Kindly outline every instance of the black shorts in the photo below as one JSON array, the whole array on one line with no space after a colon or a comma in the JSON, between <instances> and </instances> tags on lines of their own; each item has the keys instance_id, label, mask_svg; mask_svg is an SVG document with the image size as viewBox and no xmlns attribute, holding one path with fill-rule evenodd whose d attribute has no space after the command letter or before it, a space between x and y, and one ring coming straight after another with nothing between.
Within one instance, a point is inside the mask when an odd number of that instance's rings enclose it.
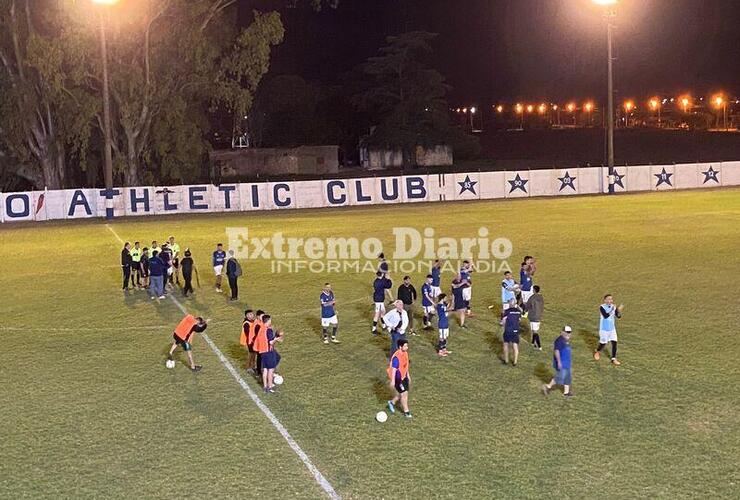
<instances>
[{"instance_id":1,"label":"black shorts","mask_svg":"<svg viewBox=\"0 0 740 500\"><path fill-rule=\"evenodd\" d=\"M178 268L179 268L179 258L174 258L172 261L172 263L173 267Z\"/></svg>"},{"instance_id":2,"label":"black shorts","mask_svg":"<svg viewBox=\"0 0 740 500\"><path fill-rule=\"evenodd\" d=\"M176 334L172 334L176 344L182 347L186 352L192 350L192 348L191 344L187 341L180 339Z\"/></svg>"},{"instance_id":3,"label":"black shorts","mask_svg":"<svg viewBox=\"0 0 740 500\"><path fill-rule=\"evenodd\" d=\"M410 387L410 383L408 377L403 378L405 379L401 379L398 377L396 377L394 386L395 386L396 391L400 394L401 394L408 391ZM400 386L403 385L403 387Z\"/></svg>"}]
</instances>

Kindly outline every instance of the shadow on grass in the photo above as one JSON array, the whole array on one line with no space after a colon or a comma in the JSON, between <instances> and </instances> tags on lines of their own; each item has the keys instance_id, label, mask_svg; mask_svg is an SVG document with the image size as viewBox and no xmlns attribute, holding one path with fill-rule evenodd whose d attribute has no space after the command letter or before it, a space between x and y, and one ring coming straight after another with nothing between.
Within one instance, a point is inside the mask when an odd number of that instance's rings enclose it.
<instances>
[{"instance_id":1,"label":"shadow on grass","mask_svg":"<svg viewBox=\"0 0 740 500\"><path fill-rule=\"evenodd\" d=\"M552 378L552 372L549 367L544 361L541 361L536 363L535 367L533 372L535 377L544 383L548 383Z\"/></svg>"},{"instance_id":2,"label":"shadow on grass","mask_svg":"<svg viewBox=\"0 0 740 500\"><path fill-rule=\"evenodd\" d=\"M499 360L503 361L503 343L497 330L492 332L486 332L484 335L485 342L489 344L492 352L496 355Z\"/></svg>"},{"instance_id":3,"label":"shadow on grass","mask_svg":"<svg viewBox=\"0 0 740 500\"><path fill-rule=\"evenodd\" d=\"M370 379L373 389L373 393L375 394L376 398L379 403L384 403L394 395L390 389L389 384L387 379L382 377L374 377Z\"/></svg>"},{"instance_id":4,"label":"shadow on grass","mask_svg":"<svg viewBox=\"0 0 740 500\"><path fill-rule=\"evenodd\" d=\"M320 339L323 335L322 330L323 328L321 323L321 319L313 315L307 316L303 318L305 324L310 331L313 336L314 332L318 332ZM329 327L329 332L331 332L331 327Z\"/></svg>"},{"instance_id":5,"label":"shadow on grass","mask_svg":"<svg viewBox=\"0 0 740 500\"><path fill-rule=\"evenodd\" d=\"M231 343L226 350L226 352L229 358L240 366L246 366L247 359L248 353L245 348L238 343Z\"/></svg>"}]
</instances>

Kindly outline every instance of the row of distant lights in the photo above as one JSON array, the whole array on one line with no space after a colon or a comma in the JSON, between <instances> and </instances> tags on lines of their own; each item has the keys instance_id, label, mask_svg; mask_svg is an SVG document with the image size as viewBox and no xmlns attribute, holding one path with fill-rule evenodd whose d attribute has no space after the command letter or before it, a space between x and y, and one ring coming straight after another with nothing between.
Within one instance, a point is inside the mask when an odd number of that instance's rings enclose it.
<instances>
[{"instance_id":1,"label":"row of distant lights","mask_svg":"<svg viewBox=\"0 0 740 500\"><path fill-rule=\"evenodd\" d=\"M665 98L661 99L656 97L647 101L647 105L651 110L656 111L666 104L678 101L682 108L687 111L689 107L693 105L693 97L686 95L676 98ZM561 108L556 104L550 104L542 103L538 105L516 103L513 108L517 115L525 112L532 114L536 108L539 114L544 114L550 109L557 111ZM731 102L724 95L719 94L712 97L711 101L718 110ZM637 106L633 100L625 100L622 107L628 112L632 112L638 109ZM474 114L479 110L475 107L453 108L452 111L465 114L469 113ZM583 104L582 109L589 113L595 109L594 102L588 101ZM578 109L576 103L570 102L563 108L569 112L573 112ZM492 106L497 113L503 113L505 108L502 104ZM734 104L740 104L740 100L735 100ZM704 101L703 96L698 100Z\"/></svg>"}]
</instances>

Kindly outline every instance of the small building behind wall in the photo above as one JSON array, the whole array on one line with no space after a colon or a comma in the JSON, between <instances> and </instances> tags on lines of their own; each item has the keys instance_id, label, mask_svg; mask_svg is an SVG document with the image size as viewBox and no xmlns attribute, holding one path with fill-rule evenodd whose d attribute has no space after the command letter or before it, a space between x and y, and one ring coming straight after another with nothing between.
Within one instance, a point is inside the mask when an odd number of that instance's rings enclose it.
<instances>
[{"instance_id":1,"label":"small building behind wall","mask_svg":"<svg viewBox=\"0 0 740 500\"><path fill-rule=\"evenodd\" d=\"M229 150L219 150L209 153L214 176L220 181L247 179L276 176L313 176L338 173L339 164L339 146L303 146L296 148L248 148Z\"/></svg>"}]
</instances>

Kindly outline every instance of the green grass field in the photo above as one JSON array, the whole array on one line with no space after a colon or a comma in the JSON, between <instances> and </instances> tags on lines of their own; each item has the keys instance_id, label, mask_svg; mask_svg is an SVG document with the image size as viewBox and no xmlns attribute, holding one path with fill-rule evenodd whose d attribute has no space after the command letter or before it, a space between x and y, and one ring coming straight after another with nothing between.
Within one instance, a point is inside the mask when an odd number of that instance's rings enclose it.
<instances>
[{"instance_id":1,"label":"green grass field","mask_svg":"<svg viewBox=\"0 0 740 500\"><path fill-rule=\"evenodd\" d=\"M343 498L492 498L496 497L733 498L740 496L740 429L737 327L740 226L740 189L715 191L375 207L352 209L119 220L110 225L123 239L147 242L173 234L194 252L204 286L182 305L213 320L207 333L256 391L257 383L245 375L237 334L245 305L267 309L287 332L279 371L287 378L278 395L260 396ZM201 338L194 341L195 356L205 369L192 375L181 362L174 370L164 369L164 356L181 313L174 301L151 302L142 291L125 297L120 293L119 242L105 224L98 222L0 226L3 359L0 369L0 498L238 497L319 498L326 495L292 450ZM271 274L268 261L246 262L238 305L213 291L209 257L216 240L226 240L225 227L246 225L252 235L381 237L389 245L392 225L434 227L438 236L473 236L481 225L514 242L513 269L523 254L536 255L546 307L542 330L545 352L524 348L517 369L499 364L499 328L485 306L499 302L499 274L476 275L473 304L478 313L465 333L452 324L449 359L436 359L433 333L411 338L413 421L394 415L383 425L373 420L390 394L384 383L387 340L370 337L370 274ZM574 399L541 395L539 387L550 376L551 343L564 323L574 326ZM619 326L621 368L590 358L597 341L598 303L607 291L627 306ZM324 346L320 341L318 293L327 279L335 285L343 344ZM445 289L453 276L443 275Z\"/></svg>"}]
</instances>

